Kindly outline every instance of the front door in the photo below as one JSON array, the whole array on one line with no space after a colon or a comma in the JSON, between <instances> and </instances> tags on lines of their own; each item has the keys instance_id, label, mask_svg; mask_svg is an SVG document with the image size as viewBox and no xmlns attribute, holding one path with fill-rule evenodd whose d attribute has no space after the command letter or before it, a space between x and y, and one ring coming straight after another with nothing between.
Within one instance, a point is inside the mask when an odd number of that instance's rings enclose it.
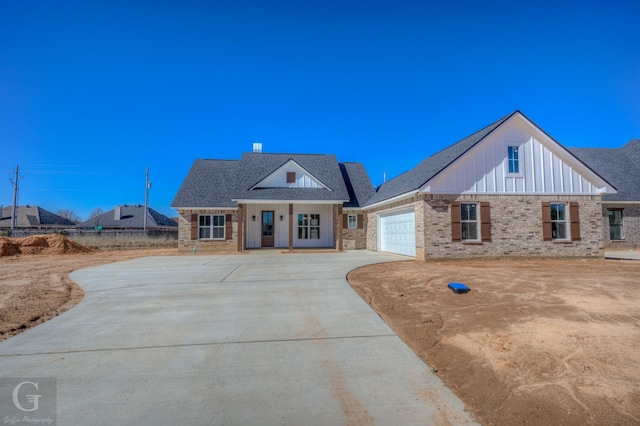
<instances>
[{"instance_id":1,"label":"front door","mask_svg":"<svg viewBox=\"0 0 640 426\"><path fill-rule=\"evenodd\" d=\"M262 211L262 226L261 247L274 247L274 211Z\"/></svg>"}]
</instances>

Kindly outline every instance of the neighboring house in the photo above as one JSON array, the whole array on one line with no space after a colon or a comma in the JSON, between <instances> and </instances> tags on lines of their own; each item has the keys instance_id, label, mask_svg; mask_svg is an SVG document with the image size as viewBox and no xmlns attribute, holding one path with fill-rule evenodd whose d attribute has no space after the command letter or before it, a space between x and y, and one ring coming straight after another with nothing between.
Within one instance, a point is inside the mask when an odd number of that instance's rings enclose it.
<instances>
[{"instance_id":1,"label":"neighboring house","mask_svg":"<svg viewBox=\"0 0 640 426\"><path fill-rule=\"evenodd\" d=\"M240 160L195 160L172 204L179 212L179 248L189 250L197 246L199 250L241 251L247 249L266 247L285 248L336 248L341 250L345 244L348 248L365 248L365 227L362 205L375 191L361 163L339 163L334 155L280 154L254 152L243 154Z\"/></svg>"},{"instance_id":2,"label":"neighboring house","mask_svg":"<svg viewBox=\"0 0 640 426\"><path fill-rule=\"evenodd\" d=\"M39 206L16 206L16 229L20 231L34 230L49 231L56 231L71 228L76 224ZM9 206L1 209L0 226L0 230L6 231L12 228L11 222L13 206Z\"/></svg>"},{"instance_id":3,"label":"neighboring house","mask_svg":"<svg viewBox=\"0 0 640 426\"><path fill-rule=\"evenodd\" d=\"M172 204L180 213L179 245L181 249L204 247L214 250L241 251L247 248L274 247L290 248L307 247L362 248L406 255L421 260L457 257L546 256L598 257L603 255L602 197L617 194L614 185L575 156L522 114L516 111L453 145L431 156L409 171L373 189L362 163L340 163L331 155L245 153L240 160L196 160Z\"/></svg>"},{"instance_id":4,"label":"neighboring house","mask_svg":"<svg viewBox=\"0 0 640 426\"><path fill-rule=\"evenodd\" d=\"M98 216L89 219L76 225L76 228L82 230L144 230L144 225L145 207L142 205L128 205L124 204ZM152 231L176 231L178 224L166 216L158 212L151 208L148 208L147 219L147 230Z\"/></svg>"},{"instance_id":5,"label":"neighboring house","mask_svg":"<svg viewBox=\"0 0 640 426\"><path fill-rule=\"evenodd\" d=\"M635 249L640 246L640 140L636 139L619 148L582 148L571 149L571 152L581 159L594 170L616 185L617 193L603 196L602 207L604 225L603 234L607 248L626 248Z\"/></svg>"},{"instance_id":6,"label":"neighboring house","mask_svg":"<svg viewBox=\"0 0 640 426\"><path fill-rule=\"evenodd\" d=\"M367 248L412 256L420 260L459 257L540 256L603 256L601 196L617 192L614 186L587 166L521 113L517 111L426 159L413 169L383 184L365 206L368 217Z\"/></svg>"}]
</instances>

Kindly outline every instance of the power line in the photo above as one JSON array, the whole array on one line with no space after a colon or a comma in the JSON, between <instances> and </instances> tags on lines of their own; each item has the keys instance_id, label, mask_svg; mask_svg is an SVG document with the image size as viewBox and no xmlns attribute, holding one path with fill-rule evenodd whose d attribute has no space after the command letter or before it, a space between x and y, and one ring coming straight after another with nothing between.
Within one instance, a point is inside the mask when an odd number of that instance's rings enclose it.
<instances>
[{"instance_id":1,"label":"power line","mask_svg":"<svg viewBox=\"0 0 640 426\"><path fill-rule=\"evenodd\" d=\"M16 215L19 185L19 167L20 166L16 165L15 174L15 178L13 181L14 186L13 197L12 213L11 218L11 231L15 231L17 219Z\"/></svg>"}]
</instances>

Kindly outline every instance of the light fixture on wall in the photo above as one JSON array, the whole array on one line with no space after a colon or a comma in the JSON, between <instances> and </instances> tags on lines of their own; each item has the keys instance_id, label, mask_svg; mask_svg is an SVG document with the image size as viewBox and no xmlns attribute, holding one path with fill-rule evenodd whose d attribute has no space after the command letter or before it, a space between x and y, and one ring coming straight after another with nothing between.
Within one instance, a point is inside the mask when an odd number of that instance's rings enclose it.
<instances>
[{"instance_id":1,"label":"light fixture on wall","mask_svg":"<svg viewBox=\"0 0 640 426\"><path fill-rule=\"evenodd\" d=\"M283 221L283 215L280 215L280 221Z\"/></svg>"},{"instance_id":2,"label":"light fixture on wall","mask_svg":"<svg viewBox=\"0 0 640 426\"><path fill-rule=\"evenodd\" d=\"M256 216L254 214L252 217L252 221L255 221L256 220Z\"/></svg>"}]
</instances>

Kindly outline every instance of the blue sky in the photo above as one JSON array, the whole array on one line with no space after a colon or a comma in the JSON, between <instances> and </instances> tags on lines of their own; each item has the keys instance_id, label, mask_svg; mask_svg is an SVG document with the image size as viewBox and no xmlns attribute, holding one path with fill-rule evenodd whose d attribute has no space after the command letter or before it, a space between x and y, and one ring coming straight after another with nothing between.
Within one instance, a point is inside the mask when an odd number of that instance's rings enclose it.
<instances>
[{"instance_id":1,"label":"blue sky","mask_svg":"<svg viewBox=\"0 0 640 426\"><path fill-rule=\"evenodd\" d=\"M640 1L441 1L437 2L369 1L230 1L226 2L148 1L23 1L0 2L0 204L11 204L14 166L20 165L20 204L39 205L52 211L68 207L85 219L96 206L108 210L119 204L144 203L145 167L149 167L152 184L149 205L167 215L176 216L169 205L195 158L235 159L261 141L265 152L332 153L341 161L362 161L376 185L407 170L426 157L518 109L566 147L619 147L640 135L640 63L637 24L640 19Z\"/></svg>"}]
</instances>

